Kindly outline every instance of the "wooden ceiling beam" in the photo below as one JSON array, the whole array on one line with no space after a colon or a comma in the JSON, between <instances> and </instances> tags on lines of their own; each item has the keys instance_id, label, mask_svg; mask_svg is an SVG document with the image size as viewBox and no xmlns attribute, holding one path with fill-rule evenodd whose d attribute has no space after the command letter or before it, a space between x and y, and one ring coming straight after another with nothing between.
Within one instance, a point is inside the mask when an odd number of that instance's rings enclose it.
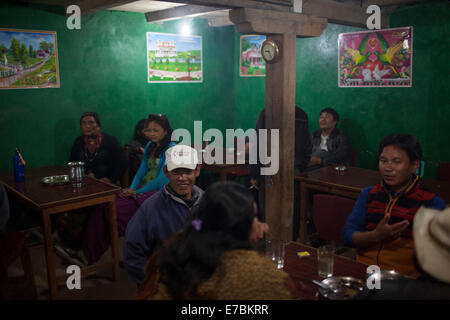
<instances>
[{"instance_id":1,"label":"wooden ceiling beam","mask_svg":"<svg viewBox=\"0 0 450 320\"><path fill-rule=\"evenodd\" d=\"M40 4L53 5L58 6L65 7L73 3L75 1L67 0L19 0L16 2L29 3Z\"/></svg>"},{"instance_id":2,"label":"wooden ceiling beam","mask_svg":"<svg viewBox=\"0 0 450 320\"><path fill-rule=\"evenodd\" d=\"M223 8L219 8L207 6L189 5L185 5L157 11L153 11L145 13L146 18L147 22L161 22L168 21L184 17L193 17L198 15L216 11L223 10Z\"/></svg>"},{"instance_id":3,"label":"wooden ceiling beam","mask_svg":"<svg viewBox=\"0 0 450 320\"><path fill-rule=\"evenodd\" d=\"M369 16L365 11L369 4L375 4L381 7L400 5L405 5L423 2L423 0L364 0L363 6L328 0L302 0L302 13L314 16L326 18L331 23L361 27L366 28L366 21ZM269 2L254 0L157 0L160 2L169 2L186 4L193 7L197 6L214 8L214 10L225 9L250 8L278 12L289 12L293 10L292 5L285 1L273 1ZM24 0L21 2L38 3L65 6L71 4L75 4L79 6L82 14L90 13L134 2L136 0L74 0L70 1L66 0ZM165 14L169 17L171 11L161 10L160 13L148 13L149 18L153 21L158 21L156 16ZM388 27L388 14L384 9L381 13L381 24L382 28ZM175 15L177 11L175 9L172 14ZM207 8L202 12L209 12ZM200 10L196 13L202 13ZM182 17L180 13L178 17Z\"/></svg>"},{"instance_id":4,"label":"wooden ceiling beam","mask_svg":"<svg viewBox=\"0 0 450 320\"><path fill-rule=\"evenodd\" d=\"M327 19L308 15L288 12L278 12L274 11L249 8L232 9L229 14L231 20L235 25L238 32L242 33L273 34L294 34L298 37L307 37L320 36L327 25Z\"/></svg>"},{"instance_id":5,"label":"wooden ceiling beam","mask_svg":"<svg viewBox=\"0 0 450 320\"><path fill-rule=\"evenodd\" d=\"M137 1L135 0L82 0L80 1L72 1L74 2L71 4L75 4L79 6L81 11L81 14L93 13L98 11L110 9L110 8L126 4Z\"/></svg>"},{"instance_id":6,"label":"wooden ceiling beam","mask_svg":"<svg viewBox=\"0 0 450 320\"><path fill-rule=\"evenodd\" d=\"M367 28L366 22L369 16L366 12L367 7L336 2L331 0L303 0L302 13L303 13L315 16L327 18L330 23ZM384 28L388 27L388 14L381 12L381 27Z\"/></svg>"},{"instance_id":7,"label":"wooden ceiling beam","mask_svg":"<svg viewBox=\"0 0 450 320\"><path fill-rule=\"evenodd\" d=\"M289 12L291 8L291 5L285 2L280 2L275 3L275 1L271 2L267 2L254 0L157 0L161 2L183 3L185 4L218 7L223 9L246 8L251 8L269 10Z\"/></svg>"},{"instance_id":8,"label":"wooden ceiling beam","mask_svg":"<svg viewBox=\"0 0 450 320\"><path fill-rule=\"evenodd\" d=\"M367 6L372 5L377 5L381 7L385 6L400 5L407 5L414 4L422 2L427 2L423 0L364 0L363 5L364 8L367 8Z\"/></svg>"},{"instance_id":9,"label":"wooden ceiling beam","mask_svg":"<svg viewBox=\"0 0 450 320\"><path fill-rule=\"evenodd\" d=\"M26 3L45 4L58 6L66 8L70 5L78 5L80 8L81 14L91 13L103 10L106 10L116 6L124 5L130 3L137 1L135 0L18 0L18 1Z\"/></svg>"},{"instance_id":10,"label":"wooden ceiling beam","mask_svg":"<svg viewBox=\"0 0 450 320\"><path fill-rule=\"evenodd\" d=\"M214 17L208 18L208 25L211 27L219 27L230 26L234 25L229 18L229 16L221 16L217 17Z\"/></svg>"}]
</instances>

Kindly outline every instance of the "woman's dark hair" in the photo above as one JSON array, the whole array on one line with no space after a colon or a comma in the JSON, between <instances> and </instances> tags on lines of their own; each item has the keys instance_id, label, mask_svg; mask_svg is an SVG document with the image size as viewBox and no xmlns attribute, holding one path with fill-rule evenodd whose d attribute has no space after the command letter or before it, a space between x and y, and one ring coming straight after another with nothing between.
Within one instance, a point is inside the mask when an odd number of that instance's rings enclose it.
<instances>
[{"instance_id":1,"label":"woman's dark hair","mask_svg":"<svg viewBox=\"0 0 450 320\"><path fill-rule=\"evenodd\" d=\"M134 139L136 140L140 140L143 138L142 131L143 130L145 129L147 123L147 119L141 119L136 125L136 126L134 129Z\"/></svg>"},{"instance_id":2,"label":"woman's dark hair","mask_svg":"<svg viewBox=\"0 0 450 320\"><path fill-rule=\"evenodd\" d=\"M334 109L327 107L329 108L326 108L320 111L320 115L325 112L330 114L332 115L334 120L337 122L339 122L339 114Z\"/></svg>"},{"instance_id":3,"label":"woman's dark hair","mask_svg":"<svg viewBox=\"0 0 450 320\"><path fill-rule=\"evenodd\" d=\"M198 207L188 219L184 229L176 240L161 252L158 262L162 281L166 286L170 295L174 299L181 299L189 297L195 297L198 285L210 278L215 271L221 257L224 252L235 249L254 249L249 240L249 236L255 215L254 208L254 199L252 195L243 185L232 182L218 182L209 187L203 195Z\"/></svg>"},{"instance_id":4,"label":"woman's dark hair","mask_svg":"<svg viewBox=\"0 0 450 320\"><path fill-rule=\"evenodd\" d=\"M81 124L81 123L84 117L91 116L94 118L98 126L101 128L101 125L99 117L97 112L85 112L85 114L84 112L80 118L80 126Z\"/></svg>"},{"instance_id":5,"label":"woman's dark hair","mask_svg":"<svg viewBox=\"0 0 450 320\"><path fill-rule=\"evenodd\" d=\"M159 147L155 150L155 155L160 155L166 148L170 143L173 130L170 124L168 119L165 115L161 114L150 114L146 120L145 126L147 127L148 126L150 122L155 122L161 126L167 133L166 135L161 142ZM153 145L149 152L154 150L152 149L156 147L156 146L157 145Z\"/></svg>"},{"instance_id":6,"label":"woman's dark hair","mask_svg":"<svg viewBox=\"0 0 450 320\"><path fill-rule=\"evenodd\" d=\"M402 134L392 133L386 137L382 140L379 146L378 155L379 153L379 157L383 151L385 147L393 145L405 151L408 155L410 162L419 161L422 159L422 149L420 144L417 139L413 136L408 134Z\"/></svg>"}]
</instances>

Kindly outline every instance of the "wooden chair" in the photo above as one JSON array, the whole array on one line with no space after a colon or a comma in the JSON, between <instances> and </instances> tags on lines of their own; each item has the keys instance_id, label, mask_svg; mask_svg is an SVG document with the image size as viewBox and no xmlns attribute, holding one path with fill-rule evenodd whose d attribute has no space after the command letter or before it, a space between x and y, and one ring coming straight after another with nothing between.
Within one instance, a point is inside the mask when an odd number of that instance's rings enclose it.
<instances>
[{"instance_id":1,"label":"wooden chair","mask_svg":"<svg viewBox=\"0 0 450 320\"><path fill-rule=\"evenodd\" d=\"M123 174L120 183L122 188L127 188L129 187L130 179L129 175L130 175L129 151L127 145L126 145L123 147L126 158L128 162L126 169Z\"/></svg>"},{"instance_id":2,"label":"wooden chair","mask_svg":"<svg viewBox=\"0 0 450 320\"><path fill-rule=\"evenodd\" d=\"M357 166L359 151L355 149L351 148L350 149L350 166L356 167Z\"/></svg>"},{"instance_id":3,"label":"wooden chair","mask_svg":"<svg viewBox=\"0 0 450 320\"><path fill-rule=\"evenodd\" d=\"M248 168L242 168L244 169L234 171L230 173L229 174L231 178L237 179L242 182L245 181L242 179L250 179L250 172ZM237 149L238 145L243 144L245 145L245 137L235 137L235 141L234 144ZM246 155L246 161L248 161L248 155Z\"/></svg>"},{"instance_id":4,"label":"wooden chair","mask_svg":"<svg viewBox=\"0 0 450 320\"><path fill-rule=\"evenodd\" d=\"M0 242L0 300L25 299L29 300L37 298L37 293L31 261L29 251L26 242L27 234L20 232L9 232L11 233L6 233ZM12 277L8 276L8 267L12 265L20 257L25 276L21 277Z\"/></svg>"},{"instance_id":5,"label":"wooden chair","mask_svg":"<svg viewBox=\"0 0 450 320\"><path fill-rule=\"evenodd\" d=\"M450 181L450 162L441 162L440 164L439 162L438 175L438 180L445 181Z\"/></svg>"},{"instance_id":6,"label":"wooden chair","mask_svg":"<svg viewBox=\"0 0 450 320\"><path fill-rule=\"evenodd\" d=\"M345 253L349 248L343 246L341 234L343 227L345 224L348 216L352 211L355 201L355 200L350 199L334 195L324 194L315 194L313 198L313 221L319 237L325 241L334 243L338 248L336 253L338 254Z\"/></svg>"}]
</instances>

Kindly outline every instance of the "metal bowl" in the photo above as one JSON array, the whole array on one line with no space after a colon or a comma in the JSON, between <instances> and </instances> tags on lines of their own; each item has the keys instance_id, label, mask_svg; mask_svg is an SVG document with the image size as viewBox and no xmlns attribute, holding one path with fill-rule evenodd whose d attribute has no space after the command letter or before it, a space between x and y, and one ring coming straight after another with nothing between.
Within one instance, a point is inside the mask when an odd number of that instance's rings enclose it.
<instances>
[{"instance_id":1,"label":"metal bowl","mask_svg":"<svg viewBox=\"0 0 450 320\"><path fill-rule=\"evenodd\" d=\"M70 182L69 177L68 175L58 175L56 176L50 176L42 178L41 181L44 184L52 186L64 185L69 183Z\"/></svg>"},{"instance_id":2,"label":"metal bowl","mask_svg":"<svg viewBox=\"0 0 450 320\"><path fill-rule=\"evenodd\" d=\"M330 288L332 290L327 290L321 287L318 288L319 292L326 298L332 300L347 300L354 299L358 294L358 293L364 289L364 282L359 279L351 277L331 277L324 279L321 283Z\"/></svg>"}]
</instances>

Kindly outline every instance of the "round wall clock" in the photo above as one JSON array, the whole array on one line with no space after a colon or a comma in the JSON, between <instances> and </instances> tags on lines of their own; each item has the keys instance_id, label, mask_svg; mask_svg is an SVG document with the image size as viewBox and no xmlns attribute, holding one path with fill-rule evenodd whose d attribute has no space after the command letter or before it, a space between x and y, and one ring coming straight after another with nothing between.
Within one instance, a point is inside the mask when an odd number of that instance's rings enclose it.
<instances>
[{"instance_id":1,"label":"round wall clock","mask_svg":"<svg viewBox=\"0 0 450 320\"><path fill-rule=\"evenodd\" d=\"M266 39L262 44L261 47L261 54L264 60L268 63L273 63L277 61L279 59L280 55L280 51L278 46L275 41Z\"/></svg>"}]
</instances>

